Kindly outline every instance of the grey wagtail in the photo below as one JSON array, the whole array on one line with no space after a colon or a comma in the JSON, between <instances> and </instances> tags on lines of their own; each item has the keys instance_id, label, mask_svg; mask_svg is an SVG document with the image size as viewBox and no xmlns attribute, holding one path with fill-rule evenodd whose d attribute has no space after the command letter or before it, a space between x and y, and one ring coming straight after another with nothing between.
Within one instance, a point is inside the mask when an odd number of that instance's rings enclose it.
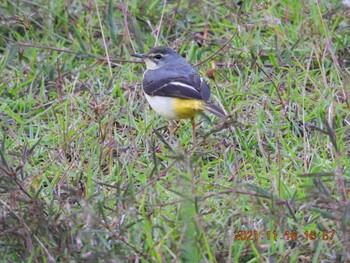
<instances>
[{"instance_id":1,"label":"grey wagtail","mask_svg":"<svg viewBox=\"0 0 350 263\"><path fill-rule=\"evenodd\" d=\"M214 114L223 119L227 117L225 111L211 103L210 96L211 95L209 86L189 63L171 48L163 46L151 48L147 54L132 54L131 56L141 58L145 63L147 68L144 73L142 85L147 101L156 112L170 121L191 118L192 120L193 136L195 139L195 125L194 118L198 112L206 110Z\"/></svg>"}]
</instances>

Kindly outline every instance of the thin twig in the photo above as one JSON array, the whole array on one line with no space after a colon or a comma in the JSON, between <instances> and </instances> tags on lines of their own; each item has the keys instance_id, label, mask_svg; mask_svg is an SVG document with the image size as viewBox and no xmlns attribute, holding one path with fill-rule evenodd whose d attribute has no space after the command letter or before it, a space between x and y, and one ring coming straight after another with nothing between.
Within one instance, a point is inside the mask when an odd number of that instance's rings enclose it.
<instances>
[{"instance_id":1,"label":"thin twig","mask_svg":"<svg viewBox=\"0 0 350 263\"><path fill-rule=\"evenodd\" d=\"M108 49L107 47L106 40L105 38L103 29L99 12L97 0L94 0L96 8L97 15L101 32L101 34L103 42L106 55L108 65L110 73L110 77L114 76L113 75L112 71L111 64L109 57Z\"/></svg>"},{"instance_id":2,"label":"thin twig","mask_svg":"<svg viewBox=\"0 0 350 263\"><path fill-rule=\"evenodd\" d=\"M81 58L87 57L89 58L93 58L100 61L108 61L116 63L144 63L140 61L139 61L123 59L120 59L108 57L99 57L93 54L89 53L83 53L74 51L67 49L54 47L38 45L34 44L19 42L11 40L10 41L17 45L21 47L31 47L39 49L55 51L67 53L71 54L75 54Z\"/></svg>"},{"instance_id":3,"label":"thin twig","mask_svg":"<svg viewBox=\"0 0 350 263\"><path fill-rule=\"evenodd\" d=\"M233 39L237 32L237 29L236 32L229 38L227 42L222 45L219 49L220 50L218 50L202 61L193 65L195 67L196 67L202 64L211 59L224 49L231 41Z\"/></svg>"},{"instance_id":4,"label":"thin twig","mask_svg":"<svg viewBox=\"0 0 350 263\"><path fill-rule=\"evenodd\" d=\"M164 14L167 1L165 0L164 1L164 2L161 16L159 25L157 33L155 42L155 46L159 45L158 44L159 35L161 30L160 30L162 25Z\"/></svg>"}]
</instances>

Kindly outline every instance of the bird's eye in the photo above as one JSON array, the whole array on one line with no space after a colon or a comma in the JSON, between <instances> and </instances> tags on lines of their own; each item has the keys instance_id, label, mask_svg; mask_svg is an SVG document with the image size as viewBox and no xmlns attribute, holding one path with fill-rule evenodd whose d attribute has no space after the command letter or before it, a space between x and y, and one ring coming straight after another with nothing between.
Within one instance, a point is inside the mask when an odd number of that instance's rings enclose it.
<instances>
[{"instance_id":1,"label":"bird's eye","mask_svg":"<svg viewBox=\"0 0 350 263\"><path fill-rule=\"evenodd\" d=\"M162 55L160 54L158 54L153 57L156 59L161 59L162 57Z\"/></svg>"}]
</instances>

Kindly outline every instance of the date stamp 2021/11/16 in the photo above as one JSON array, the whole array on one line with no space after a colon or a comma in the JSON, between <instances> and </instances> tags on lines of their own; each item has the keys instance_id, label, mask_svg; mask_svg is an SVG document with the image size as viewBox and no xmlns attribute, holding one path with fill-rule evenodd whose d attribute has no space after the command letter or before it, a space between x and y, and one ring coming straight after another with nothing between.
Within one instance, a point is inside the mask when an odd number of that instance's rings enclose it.
<instances>
[{"instance_id":1,"label":"date stamp 2021/11/16","mask_svg":"<svg viewBox=\"0 0 350 263\"><path fill-rule=\"evenodd\" d=\"M234 241L249 241L268 240L272 240L276 241L279 239L289 241L289 240L296 241L302 239L309 241L314 241L318 240L331 241L334 236L334 231L331 230L319 231L314 230L310 231L305 231L300 234L295 230L285 231L281 234L276 231L266 231L259 233L258 231L244 230L238 230L234 232Z\"/></svg>"}]
</instances>

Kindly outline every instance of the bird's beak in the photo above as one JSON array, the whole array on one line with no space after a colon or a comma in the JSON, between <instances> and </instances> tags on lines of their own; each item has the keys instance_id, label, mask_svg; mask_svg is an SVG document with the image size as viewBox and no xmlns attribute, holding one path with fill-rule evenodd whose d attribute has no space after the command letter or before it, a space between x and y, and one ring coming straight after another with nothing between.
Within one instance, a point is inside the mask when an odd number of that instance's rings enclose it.
<instances>
[{"instance_id":1,"label":"bird's beak","mask_svg":"<svg viewBox=\"0 0 350 263\"><path fill-rule=\"evenodd\" d=\"M131 56L143 59L147 56L144 54L131 54Z\"/></svg>"}]
</instances>

